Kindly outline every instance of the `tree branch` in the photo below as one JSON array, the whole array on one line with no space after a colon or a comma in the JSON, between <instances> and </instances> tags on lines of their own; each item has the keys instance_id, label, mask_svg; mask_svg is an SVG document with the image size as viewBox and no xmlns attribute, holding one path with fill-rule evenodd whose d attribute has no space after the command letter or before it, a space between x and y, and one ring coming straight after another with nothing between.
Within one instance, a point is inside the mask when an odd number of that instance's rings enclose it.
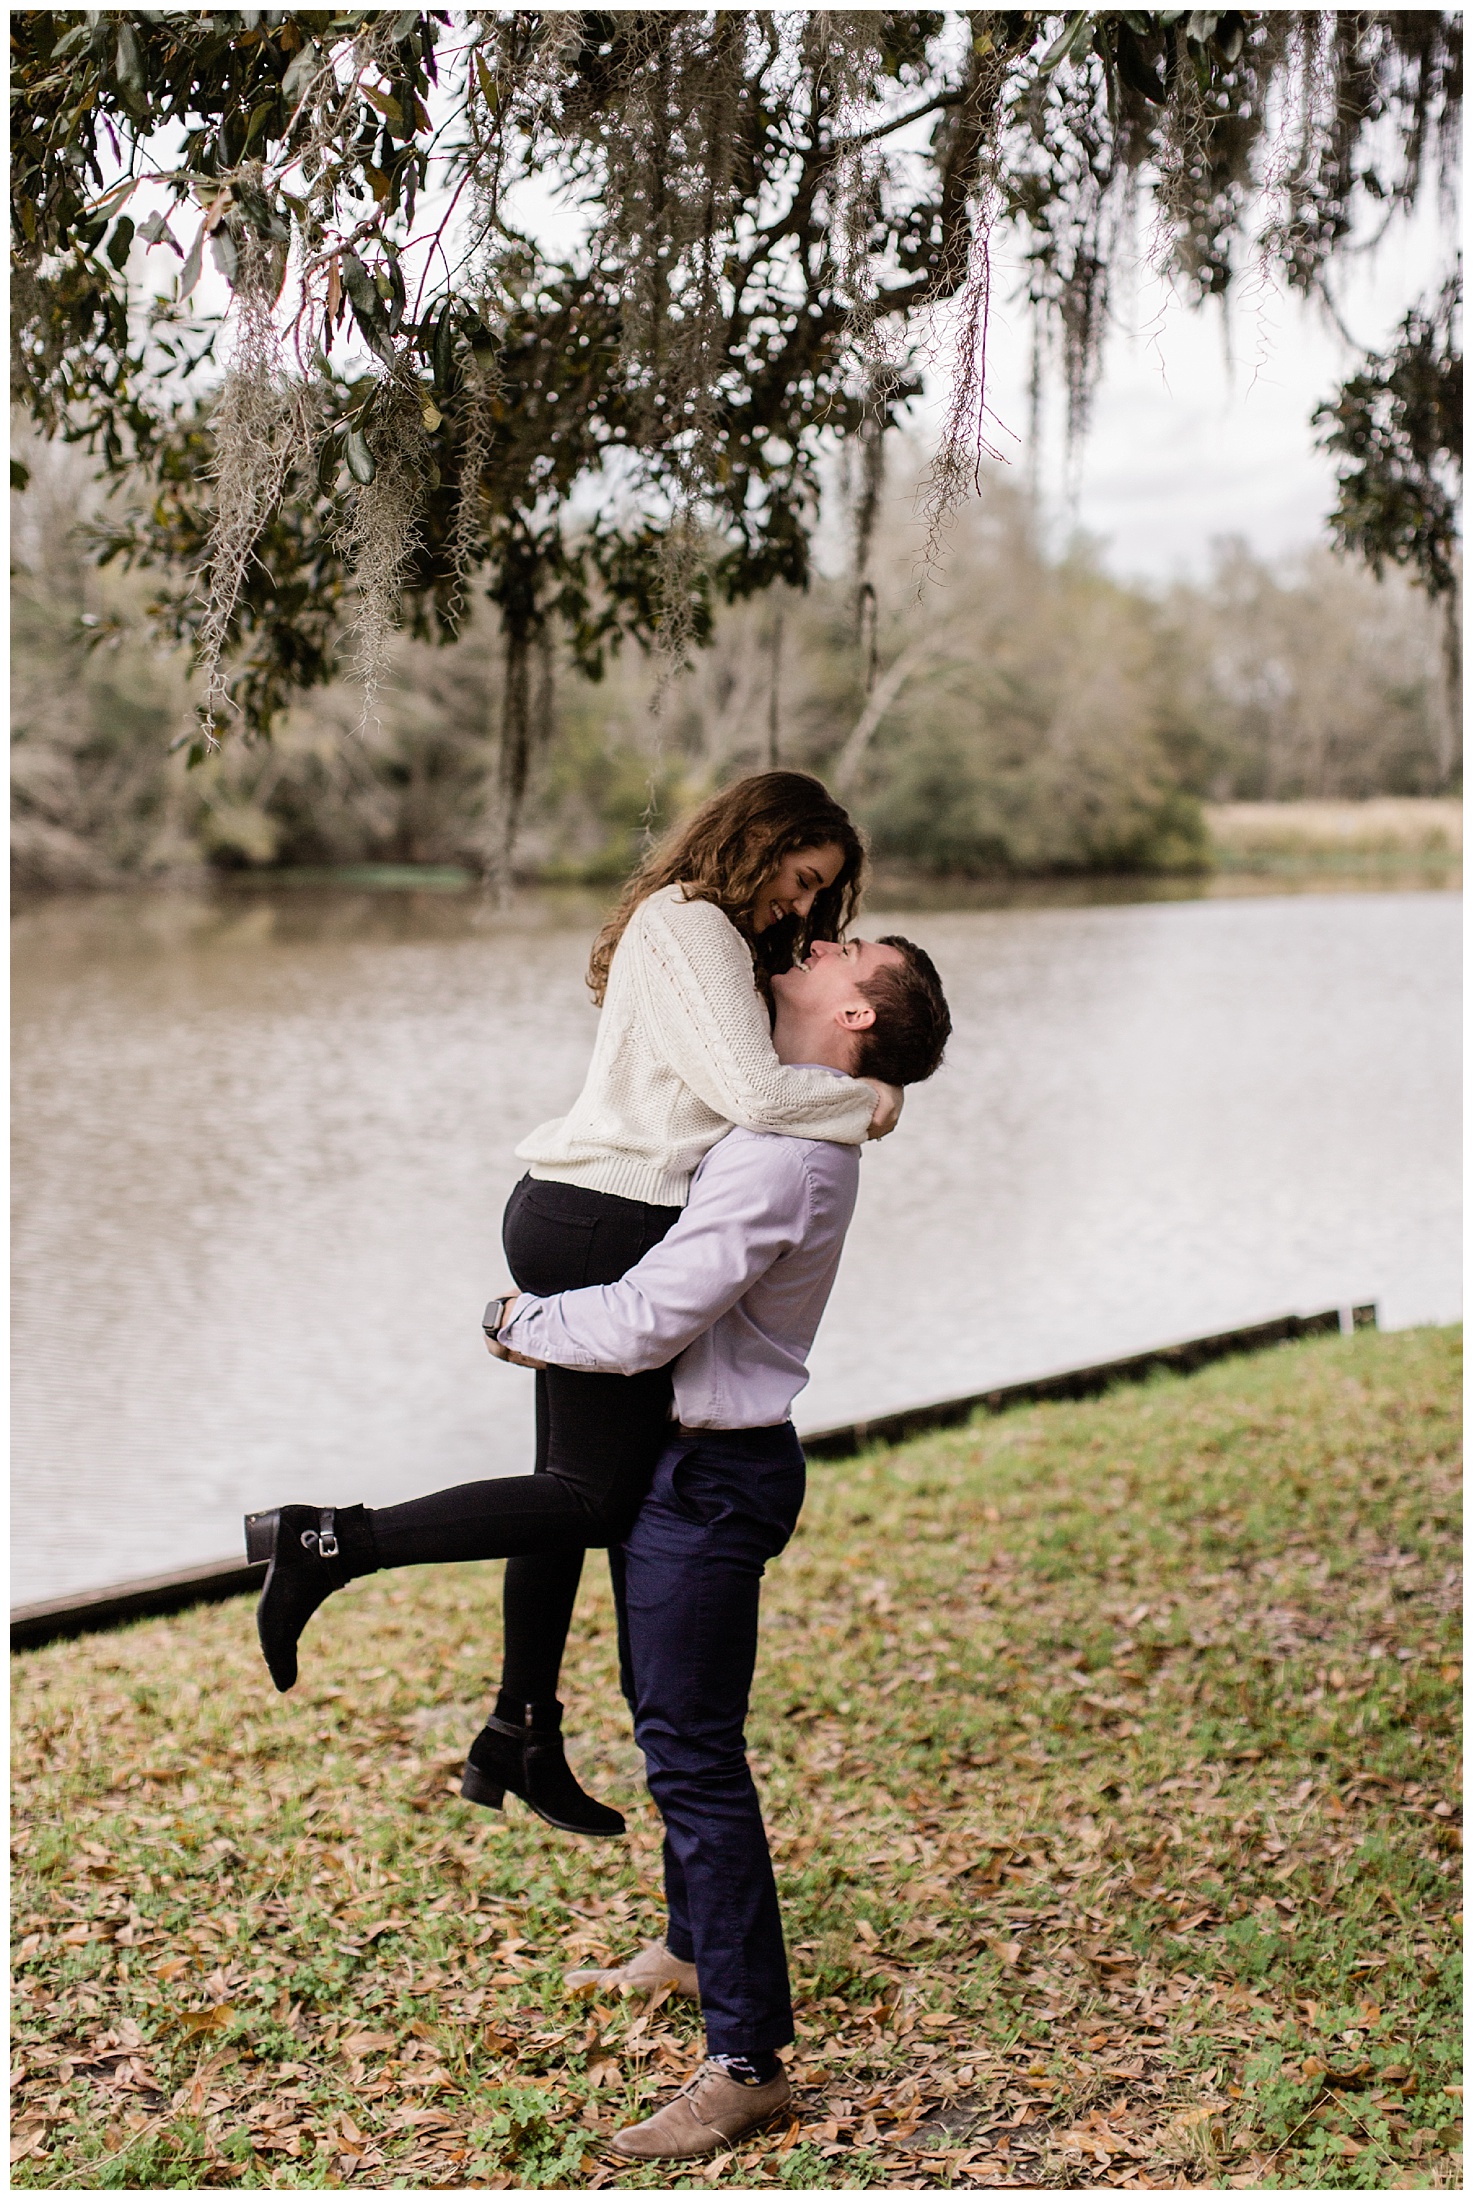
<instances>
[{"instance_id":1,"label":"tree branch","mask_svg":"<svg viewBox=\"0 0 1473 2200\"><path fill-rule=\"evenodd\" d=\"M832 770L833 787L840 797L847 796L871 738L913 674L935 652L939 638L934 632L926 632L904 648L877 684L839 753Z\"/></svg>"}]
</instances>

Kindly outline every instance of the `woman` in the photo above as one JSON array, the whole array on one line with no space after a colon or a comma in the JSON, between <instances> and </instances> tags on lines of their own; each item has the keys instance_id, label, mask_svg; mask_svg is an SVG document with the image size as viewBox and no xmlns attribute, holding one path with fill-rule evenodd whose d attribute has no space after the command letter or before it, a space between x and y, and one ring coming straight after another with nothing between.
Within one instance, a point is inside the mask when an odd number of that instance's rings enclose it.
<instances>
[{"instance_id":1,"label":"woman","mask_svg":"<svg viewBox=\"0 0 1473 2200\"><path fill-rule=\"evenodd\" d=\"M864 847L848 816L808 774L770 771L735 783L667 836L634 875L594 947L587 981L603 1013L585 1086L569 1115L541 1126L516 1149L530 1167L508 1202L502 1239L515 1283L538 1296L620 1279L675 1223L700 1157L733 1125L854 1144L894 1128L901 1097L893 1088L778 1063L763 991L770 975L800 959L812 939L839 939L856 912L864 874ZM550 1368L538 1374L536 1471L462 1486L382 1509L291 1506L247 1518L247 1555L272 1560L257 1617L262 1647L278 1690L295 1683L297 1639L317 1605L347 1580L387 1566L505 1557L505 1665L494 1713L472 1747L462 1793L494 1808L508 1787L550 1823L573 1832L622 1834L623 1819L582 1792L563 1756L557 1681L586 1546L617 1547L632 1524L667 1433L672 1390L668 1370L626 1378Z\"/></svg>"}]
</instances>

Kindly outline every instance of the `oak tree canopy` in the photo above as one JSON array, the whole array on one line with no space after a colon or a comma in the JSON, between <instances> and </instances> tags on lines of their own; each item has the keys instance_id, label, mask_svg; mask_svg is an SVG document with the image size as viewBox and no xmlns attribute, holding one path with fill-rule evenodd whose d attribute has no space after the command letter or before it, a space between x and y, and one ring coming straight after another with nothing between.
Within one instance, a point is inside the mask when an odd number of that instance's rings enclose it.
<instances>
[{"instance_id":1,"label":"oak tree canopy","mask_svg":"<svg viewBox=\"0 0 1473 2200\"><path fill-rule=\"evenodd\" d=\"M940 516L993 445L984 378L991 236L1006 224L1022 242L1042 359L1063 378L1074 432L1084 431L1113 289L1149 262L1200 303L1255 265L1313 295L1376 206L1390 214L1452 184L1461 94L1461 20L1453 11L723 10L13 11L11 20L14 393L45 432L85 443L105 471L145 489L102 537L102 554L161 568L160 614L204 667L201 744L233 724L263 735L292 695L355 660L370 692L394 625L453 638L474 584L499 608L508 660L501 764L505 811L513 828L558 636L590 676L626 637L681 652L708 632L714 603L807 577L823 451L856 450L858 553L874 511L884 439L931 364L951 395L930 493ZM1322 409L1343 482L1333 524L1346 546L1448 589L1455 571L1459 368L1454 281ZM197 289L206 253L231 286L227 315L202 313Z\"/></svg>"}]
</instances>

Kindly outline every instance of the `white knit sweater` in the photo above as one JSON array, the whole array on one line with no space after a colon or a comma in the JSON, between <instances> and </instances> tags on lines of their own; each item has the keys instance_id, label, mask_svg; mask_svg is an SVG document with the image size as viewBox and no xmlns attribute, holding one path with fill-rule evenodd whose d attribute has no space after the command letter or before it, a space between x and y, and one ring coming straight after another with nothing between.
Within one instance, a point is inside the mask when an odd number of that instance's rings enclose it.
<instances>
[{"instance_id":1,"label":"white knit sweater","mask_svg":"<svg viewBox=\"0 0 1473 2200\"><path fill-rule=\"evenodd\" d=\"M583 1090L568 1115L541 1125L515 1148L534 1176L652 1204L683 1205L699 1159L733 1126L856 1145L865 1141L877 1098L870 1084L821 1070L785 1066L777 1060L748 945L724 914L708 901L686 901L678 884L658 891L636 908L614 954L594 1051Z\"/></svg>"}]
</instances>

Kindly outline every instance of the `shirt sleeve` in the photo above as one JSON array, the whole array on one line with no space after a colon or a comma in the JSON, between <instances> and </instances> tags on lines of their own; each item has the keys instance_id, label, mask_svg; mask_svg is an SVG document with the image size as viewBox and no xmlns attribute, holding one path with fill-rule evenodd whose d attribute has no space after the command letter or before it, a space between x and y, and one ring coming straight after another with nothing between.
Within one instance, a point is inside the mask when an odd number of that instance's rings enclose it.
<instances>
[{"instance_id":1,"label":"shirt sleeve","mask_svg":"<svg viewBox=\"0 0 1473 2200\"><path fill-rule=\"evenodd\" d=\"M524 1294L499 1340L527 1356L573 1370L631 1375L664 1366L715 1324L784 1253L800 1242L808 1225L810 1185L803 1146L787 1139L728 1137L710 1151L693 1181L690 1200L665 1238L617 1283L579 1289L544 1298Z\"/></svg>"},{"instance_id":2,"label":"shirt sleeve","mask_svg":"<svg viewBox=\"0 0 1473 2200\"><path fill-rule=\"evenodd\" d=\"M749 1130L857 1145L865 1142L877 1103L874 1088L860 1080L778 1062L765 1009L753 980L750 952L733 925L714 904L661 896L641 904L637 967L646 1027L660 1056L714 1113Z\"/></svg>"}]
</instances>

